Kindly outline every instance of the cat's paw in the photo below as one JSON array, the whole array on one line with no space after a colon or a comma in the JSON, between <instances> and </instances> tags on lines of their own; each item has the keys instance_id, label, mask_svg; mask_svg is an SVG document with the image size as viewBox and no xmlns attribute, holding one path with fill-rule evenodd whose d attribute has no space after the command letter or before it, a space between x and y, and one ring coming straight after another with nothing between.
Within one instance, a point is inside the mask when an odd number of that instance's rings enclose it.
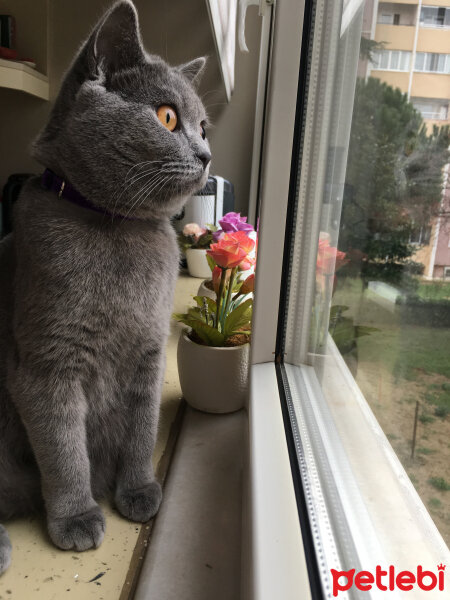
<instances>
[{"instance_id":1,"label":"cat's paw","mask_svg":"<svg viewBox=\"0 0 450 600\"><path fill-rule=\"evenodd\" d=\"M84 513L66 518L52 519L48 519L48 529L50 537L56 546L62 549L67 550L85 551L91 548L95 548L99 547L103 540L105 529L105 520L103 515L99 506L97 506Z\"/></svg>"},{"instance_id":2,"label":"cat's paw","mask_svg":"<svg viewBox=\"0 0 450 600\"><path fill-rule=\"evenodd\" d=\"M155 516L158 511L162 498L162 492L160 484L156 481L154 481L141 488L130 490L119 490L116 495L116 505L121 514L132 521L139 522L145 522Z\"/></svg>"},{"instance_id":3,"label":"cat's paw","mask_svg":"<svg viewBox=\"0 0 450 600\"><path fill-rule=\"evenodd\" d=\"M0 525L0 575L10 566L11 560L11 555L12 549L10 541L7 533L3 526Z\"/></svg>"}]
</instances>

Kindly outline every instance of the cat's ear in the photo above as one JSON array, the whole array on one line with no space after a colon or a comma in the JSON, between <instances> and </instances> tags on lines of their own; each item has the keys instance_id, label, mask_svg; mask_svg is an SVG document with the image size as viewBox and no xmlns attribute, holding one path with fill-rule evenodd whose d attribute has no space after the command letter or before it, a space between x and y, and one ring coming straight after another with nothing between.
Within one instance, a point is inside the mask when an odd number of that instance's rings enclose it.
<instances>
[{"instance_id":1,"label":"cat's ear","mask_svg":"<svg viewBox=\"0 0 450 600\"><path fill-rule=\"evenodd\" d=\"M98 23L87 40L83 45L65 76L48 122L33 144L32 149L33 155L38 158L44 154L48 143L56 137L72 107L78 92L83 83L90 79L96 79L103 75L107 76L116 69L130 67L146 60L140 36L137 13L133 4L130 0L120 0L110 9Z\"/></svg>"},{"instance_id":2,"label":"cat's ear","mask_svg":"<svg viewBox=\"0 0 450 600\"><path fill-rule=\"evenodd\" d=\"M199 57L195 59L176 68L194 85L198 86L206 65L207 60L206 57Z\"/></svg>"},{"instance_id":3,"label":"cat's ear","mask_svg":"<svg viewBox=\"0 0 450 600\"><path fill-rule=\"evenodd\" d=\"M121 0L115 4L98 25L91 36L93 53L96 65L106 73L120 69L132 67L145 61L145 54L140 35L137 12L133 4L128 0Z\"/></svg>"}]
</instances>

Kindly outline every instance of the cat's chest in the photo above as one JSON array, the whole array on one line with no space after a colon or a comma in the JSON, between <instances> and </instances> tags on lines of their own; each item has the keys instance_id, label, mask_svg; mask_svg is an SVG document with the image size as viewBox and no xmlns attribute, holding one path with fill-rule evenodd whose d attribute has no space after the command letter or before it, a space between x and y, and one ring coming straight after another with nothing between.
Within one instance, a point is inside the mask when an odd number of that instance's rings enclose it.
<instances>
[{"instance_id":1,"label":"cat's chest","mask_svg":"<svg viewBox=\"0 0 450 600\"><path fill-rule=\"evenodd\" d=\"M82 322L93 320L104 330L118 333L129 331L131 327L138 330L157 324L159 320L166 320L170 314L173 291L178 270L178 251L175 235L169 224L165 229L139 228L113 232L93 231L84 229L64 231L62 235L54 236L51 244L43 244L44 279L47 288L54 292L53 297L58 299L56 309L63 314L70 310L72 318Z\"/></svg>"},{"instance_id":2,"label":"cat's chest","mask_svg":"<svg viewBox=\"0 0 450 600\"><path fill-rule=\"evenodd\" d=\"M168 303L171 297L178 268L178 252L170 240L159 237L143 236L132 240L116 240L103 242L91 251L96 260L87 260L87 264L79 270L79 279L84 280L90 293L93 306L108 306L111 315L121 312L134 313L135 317L146 316L150 319L154 312L161 309L160 305Z\"/></svg>"}]
</instances>

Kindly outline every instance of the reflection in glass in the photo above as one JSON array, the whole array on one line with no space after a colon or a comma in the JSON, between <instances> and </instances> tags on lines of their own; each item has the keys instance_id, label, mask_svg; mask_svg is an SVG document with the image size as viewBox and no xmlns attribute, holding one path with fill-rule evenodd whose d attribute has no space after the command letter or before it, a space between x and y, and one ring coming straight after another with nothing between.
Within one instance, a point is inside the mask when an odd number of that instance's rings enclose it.
<instances>
[{"instance_id":1,"label":"reflection in glass","mask_svg":"<svg viewBox=\"0 0 450 600\"><path fill-rule=\"evenodd\" d=\"M442 98L442 74L428 75L427 88L420 87L420 102L414 106L411 100L420 86L414 71L409 78L393 82L391 74L370 69L410 70L409 53L395 50L395 28L392 24L391 42L386 46L376 29L372 37L368 27L364 28L356 70L348 58L350 27L340 40L330 111L333 116L328 137L328 158L322 195L316 276L309 342L310 361L317 367L317 357L328 355L330 335L448 545L450 538L450 283L445 277L450 271L450 137L447 111L440 113L440 106L448 107L448 95ZM444 73L447 54L423 51L416 54L414 70ZM434 10L420 13L425 23L438 22L442 13ZM366 2L362 21L373 23L374 3ZM346 119L350 134L347 147L344 134ZM388 23L386 16L379 14L377 23ZM421 49L427 43L418 32ZM349 89L355 92L348 106Z\"/></svg>"}]
</instances>

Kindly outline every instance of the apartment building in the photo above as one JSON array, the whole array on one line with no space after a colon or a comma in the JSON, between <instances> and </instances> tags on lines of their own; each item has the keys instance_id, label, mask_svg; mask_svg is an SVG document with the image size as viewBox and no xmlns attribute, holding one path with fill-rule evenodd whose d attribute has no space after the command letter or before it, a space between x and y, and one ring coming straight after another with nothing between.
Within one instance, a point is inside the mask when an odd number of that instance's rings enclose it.
<instances>
[{"instance_id":1,"label":"apartment building","mask_svg":"<svg viewBox=\"0 0 450 600\"><path fill-rule=\"evenodd\" d=\"M394 2L374 2L373 7L371 38L383 44L383 49L375 53L374 62L367 65L370 75L404 91L410 100L422 115L428 126L450 124L449 104L450 100L450 0L431 0L426 4L420 0L398 0Z\"/></svg>"},{"instance_id":2,"label":"apartment building","mask_svg":"<svg viewBox=\"0 0 450 600\"><path fill-rule=\"evenodd\" d=\"M374 0L366 3L364 17L363 35L383 45L383 47L373 53L373 60L365 63L365 75L375 77L394 87L401 89L421 114L429 130L435 125L440 126L450 124L450 0L398 0L394 2L381 2ZM431 232L426 233L421 229L411 242L418 246L414 259L424 264L424 276L428 279L450 279L450 214L449 207L450 185L447 173L445 174L440 216L431 225Z\"/></svg>"}]
</instances>

